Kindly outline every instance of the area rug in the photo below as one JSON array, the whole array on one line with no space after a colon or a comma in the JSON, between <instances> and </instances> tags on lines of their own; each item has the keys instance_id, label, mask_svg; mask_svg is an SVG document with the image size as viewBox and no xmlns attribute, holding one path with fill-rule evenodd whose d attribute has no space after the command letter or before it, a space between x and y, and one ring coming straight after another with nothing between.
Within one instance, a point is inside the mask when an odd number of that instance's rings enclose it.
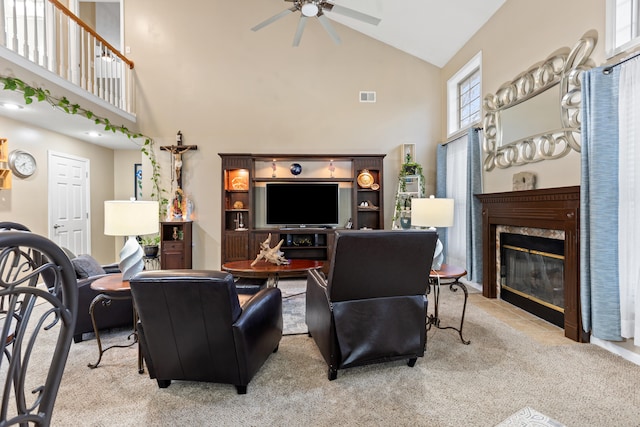
<instances>
[{"instance_id":1,"label":"area rug","mask_svg":"<svg viewBox=\"0 0 640 427\"><path fill-rule=\"evenodd\" d=\"M282 294L283 306L283 335L294 335L307 334L308 330L305 321L306 280L302 279L281 279L278 284Z\"/></svg>"},{"instance_id":2,"label":"area rug","mask_svg":"<svg viewBox=\"0 0 640 427\"><path fill-rule=\"evenodd\" d=\"M514 414L496 426L497 427L565 427L565 425L529 407L525 407Z\"/></svg>"}]
</instances>

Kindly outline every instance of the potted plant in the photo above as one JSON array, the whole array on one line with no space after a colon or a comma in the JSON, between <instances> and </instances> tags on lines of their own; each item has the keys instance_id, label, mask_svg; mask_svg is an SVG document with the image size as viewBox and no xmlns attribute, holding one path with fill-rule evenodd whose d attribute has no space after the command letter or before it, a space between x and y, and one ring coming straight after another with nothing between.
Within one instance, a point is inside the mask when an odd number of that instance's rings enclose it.
<instances>
[{"instance_id":1,"label":"potted plant","mask_svg":"<svg viewBox=\"0 0 640 427\"><path fill-rule=\"evenodd\" d=\"M141 242L144 251L145 257L153 258L157 257L159 249L160 237L158 233L150 235L141 236Z\"/></svg>"}]
</instances>

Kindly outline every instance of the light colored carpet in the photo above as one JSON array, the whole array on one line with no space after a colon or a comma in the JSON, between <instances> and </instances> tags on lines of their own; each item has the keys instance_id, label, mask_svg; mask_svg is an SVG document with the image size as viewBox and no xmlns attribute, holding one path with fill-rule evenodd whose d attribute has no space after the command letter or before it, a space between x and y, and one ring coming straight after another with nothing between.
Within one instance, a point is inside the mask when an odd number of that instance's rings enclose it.
<instances>
[{"instance_id":1,"label":"light colored carpet","mask_svg":"<svg viewBox=\"0 0 640 427\"><path fill-rule=\"evenodd\" d=\"M279 286L282 292L283 304L283 334L288 335L307 334L308 330L305 321L305 312L306 282L303 280L281 280Z\"/></svg>"},{"instance_id":2,"label":"light colored carpet","mask_svg":"<svg viewBox=\"0 0 640 427\"><path fill-rule=\"evenodd\" d=\"M283 337L278 352L272 355L248 386L248 395L238 395L232 385L174 381L167 389L159 389L155 381L136 372L136 348L114 349L107 351L100 367L92 371L86 364L95 361L97 352L95 340L91 339L72 346L53 417L53 426L183 426L190 425L245 426L333 426L337 425L380 426L496 426L527 406L566 426L638 426L640 402L640 367L593 345L574 343L568 340L562 345L542 345L470 303L465 324L465 338L471 339L471 345L463 345L454 331L432 329L428 335L427 353L412 369L401 361L340 370L336 381L327 381L327 367L312 339L303 334ZM441 292L441 313L445 324L456 323L459 314L460 293ZM123 330L104 335L108 343L123 342L129 332Z\"/></svg>"}]
</instances>

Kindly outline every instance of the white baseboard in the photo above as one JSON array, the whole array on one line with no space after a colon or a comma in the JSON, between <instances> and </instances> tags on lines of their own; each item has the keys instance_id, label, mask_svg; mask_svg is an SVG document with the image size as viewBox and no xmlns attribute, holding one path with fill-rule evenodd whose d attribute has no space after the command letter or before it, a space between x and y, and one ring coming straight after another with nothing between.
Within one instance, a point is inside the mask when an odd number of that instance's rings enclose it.
<instances>
[{"instance_id":1,"label":"white baseboard","mask_svg":"<svg viewBox=\"0 0 640 427\"><path fill-rule=\"evenodd\" d=\"M627 349L613 342L599 339L592 336L590 339L590 343L598 346L610 352L620 356L625 359L635 364L640 365L640 354Z\"/></svg>"}]
</instances>

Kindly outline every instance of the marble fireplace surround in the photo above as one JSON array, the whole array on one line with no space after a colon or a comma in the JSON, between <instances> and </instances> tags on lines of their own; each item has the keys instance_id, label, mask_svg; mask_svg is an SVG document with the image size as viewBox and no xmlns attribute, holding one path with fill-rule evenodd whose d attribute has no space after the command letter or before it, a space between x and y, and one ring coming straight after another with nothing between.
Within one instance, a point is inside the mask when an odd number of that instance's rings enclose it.
<instances>
[{"instance_id":1,"label":"marble fireplace surround","mask_svg":"<svg viewBox=\"0 0 640 427\"><path fill-rule=\"evenodd\" d=\"M582 330L580 308L579 257L579 218L580 186L481 194L476 195L482 204L483 274L483 295L488 298L498 297L496 232L499 226L528 227L541 229L564 231L564 248L565 262L564 283L565 287L564 328L566 337L579 342L589 342L589 336Z\"/></svg>"}]
</instances>

